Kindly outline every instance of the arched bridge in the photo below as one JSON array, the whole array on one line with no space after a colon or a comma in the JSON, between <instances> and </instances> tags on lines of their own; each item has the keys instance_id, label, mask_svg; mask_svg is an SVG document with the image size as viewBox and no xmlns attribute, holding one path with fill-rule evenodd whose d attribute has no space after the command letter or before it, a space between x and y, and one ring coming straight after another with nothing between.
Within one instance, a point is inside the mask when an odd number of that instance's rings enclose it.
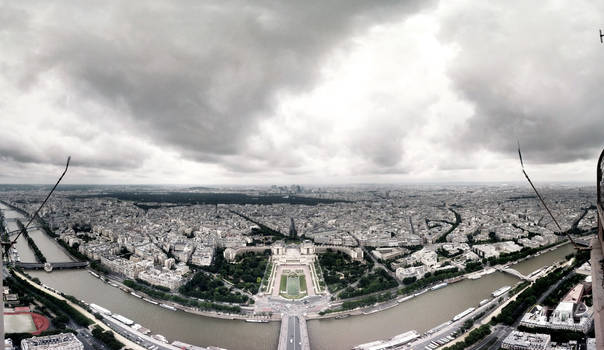
<instances>
[{"instance_id":1,"label":"arched bridge","mask_svg":"<svg viewBox=\"0 0 604 350\"><path fill-rule=\"evenodd\" d=\"M9 232L8 233L9 236L14 236L20 233L20 230L14 230ZM28 231L33 230L39 229L41 230L44 228L41 226L30 226L32 227L28 227Z\"/></svg>"},{"instance_id":2,"label":"arched bridge","mask_svg":"<svg viewBox=\"0 0 604 350\"><path fill-rule=\"evenodd\" d=\"M50 262L52 269L71 269L84 268L88 266L89 262L85 261L83 262ZM31 270L44 269L46 264L42 263L15 262L15 266L27 270Z\"/></svg>"},{"instance_id":3,"label":"arched bridge","mask_svg":"<svg viewBox=\"0 0 604 350\"><path fill-rule=\"evenodd\" d=\"M510 274L517 277L518 278L528 281L532 281L530 280L532 279L524 275L518 271L507 266L503 265L504 266L500 265L499 266L495 266L494 268L499 271Z\"/></svg>"}]
</instances>

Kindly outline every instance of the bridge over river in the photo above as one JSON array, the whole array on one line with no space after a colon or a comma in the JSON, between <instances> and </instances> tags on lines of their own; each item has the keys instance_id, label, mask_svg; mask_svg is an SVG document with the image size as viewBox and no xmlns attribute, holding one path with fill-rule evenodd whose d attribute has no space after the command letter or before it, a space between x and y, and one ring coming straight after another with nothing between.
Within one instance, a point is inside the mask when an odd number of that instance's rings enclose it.
<instances>
[{"instance_id":1,"label":"bridge over river","mask_svg":"<svg viewBox=\"0 0 604 350\"><path fill-rule=\"evenodd\" d=\"M15 266L26 270L37 270L44 269L46 264L49 264L52 270L59 269L57 270L66 269L73 269L84 268L88 266L89 262L85 261L83 262L60 262L40 263L18 262L15 263Z\"/></svg>"},{"instance_id":2,"label":"bridge over river","mask_svg":"<svg viewBox=\"0 0 604 350\"><path fill-rule=\"evenodd\" d=\"M286 314L282 316L278 350L310 350L308 334L306 324L306 320L300 315L290 315Z\"/></svg>"},{"instance_id":3,"label":"bridge over river","mask_svg":"<svg viewBox=\"0 0 604 350\"><path fill-rule=\"evenodd\" d=\"M500 271L514 276L521 279L528 281L532 281L533 280L529 277L524 275L518 271L514 269L504 265L493 266L498 271Z\"/></svg>"}]
</instances>

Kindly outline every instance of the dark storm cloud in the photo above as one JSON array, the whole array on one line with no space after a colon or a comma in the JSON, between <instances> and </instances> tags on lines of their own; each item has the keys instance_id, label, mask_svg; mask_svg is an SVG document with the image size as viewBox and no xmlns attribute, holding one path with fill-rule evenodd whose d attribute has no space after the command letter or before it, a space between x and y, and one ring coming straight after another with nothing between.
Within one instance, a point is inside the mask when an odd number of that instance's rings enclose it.
<instances>
[{"instance_id":1,"label":"dark storm cloud","mask_svg":"<svg viewBox=\"0 0 604 350\"><path fill-rule=\"evenodd\" d=\"M63 145L60 140L55 140L54 144L43 141L39 143L27 142L16 142L10 139L2 138L0 141L0 161L13 161L19 163L41 164L64 165L68 155L72 156L71 165L92 168L115 170L127 170L141 167L145 158L143 151L125 141L113 142L114 149L105 149L100 152L96 152L97 146L82 147ZM39 135L40 140L45 136Z\"/></svg>"},{"instance_id":2,"label":"dark storm cloud","mask_svg":"<svg viewBox=\"0 0 604 350\"><path fill-rule=\"evenodd\" d=\"M580 1L569 7L560 8L561 3L549 1L541 2L508 1L499 3L483 2L469 8L459 7L448 12L442 23L441 40L459 45L459 53L448 72L459 92L475 106L475 112L454 142L463 149L478 147L514 155L518 138L527 157L536 162L550 163L567 162L594 156L596 148L601 148L604 137L604 103L602 85L604 78L603 52L595 31L603 20L604 8L602 2Z\"/></svg>"},{"instance_id":3,"label":"dark storm cloud","mask_svg":"<svg viewBox=\"0 0 604 350\"><path fill-rule=\"evenodd\" d=\"M325 55L336 45L353 33L363 31L370 25L417 9L425 1L341 1L284 1L98 2L95 7L83 2L24 6L19 10L30 13L25 33L12 33L32 40L32 45L23 54L23 64L18 67L19 87L28 90L48 71L57 74L70 91L83 100L92 100L119 110L127 117L121 121L131 132L144 135L195 160L217 162L224 156L239 153L248 136L255 133L258 120L269 114L277 92L304 89L312 85Z\"/></svg>"}]
</instances>

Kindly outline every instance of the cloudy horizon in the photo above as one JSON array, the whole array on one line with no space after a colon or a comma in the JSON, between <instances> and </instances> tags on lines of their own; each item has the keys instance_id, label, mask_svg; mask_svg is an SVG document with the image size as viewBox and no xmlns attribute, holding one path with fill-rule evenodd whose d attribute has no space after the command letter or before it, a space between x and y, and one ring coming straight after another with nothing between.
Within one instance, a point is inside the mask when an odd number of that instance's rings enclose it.
<instances>
[{"instance_id":1,"label":"cloudy horizon","mask_svg":"<svg viewBox=\"0 0 604 350\"><path fill-rule=\"evenodd\" d=\"M107 184L208 184L522 182L516 146L520 142L527 171L538 182L592 182L604 135L603 64L604 46L599 43L598 29L604 26L604 3L589 1L500 2L384 1L277 2L269 1L99 2L95 3L27 1L0 5L0 183L49 183L55 180L69 154L74 165L64 183Z\"/></svg>"}]
</instances>

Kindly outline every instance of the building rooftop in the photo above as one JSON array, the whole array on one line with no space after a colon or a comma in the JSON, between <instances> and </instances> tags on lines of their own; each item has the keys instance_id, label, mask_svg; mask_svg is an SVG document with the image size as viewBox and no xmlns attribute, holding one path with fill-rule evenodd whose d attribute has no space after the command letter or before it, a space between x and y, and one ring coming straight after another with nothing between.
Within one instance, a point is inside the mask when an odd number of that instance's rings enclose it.
<instances>
[{"instance_id":1,"label":"building rooftop","mask_svg":"<svg viewBox=\"0 0 604 350\"><path fill-rule=\"evenodd\" d=\"M584 286L583 284L578 284L572 289L568 293L564 298L563 301L566 302L578 303L581 299L583 294Z\"/></svg>"},{"instance_id":2,"label":"building rooftop","mask_svg":"<svg viewBox=\"0 0 604 350\"><path fill-rule=\"evenodd\" d=\"M83 346L81 342L76 337L73 333L61 333L61 334L30 338L21 340L21 348L23 349L38 348L36 347L51 349L61 346L64 346L70 344L78 344Z\"/></svg>"},{"instance_id":3,"label":"building rooftop","mask_svg":"<svg viewBox=\"0 0 604 350\"><path fill-rule=\"evenodd\" d=\"M512 331L504 341L502 345L503 348L513 348L540 349L546 349L551 339L551 336L547 334L536 334L528 333L517 331Z\"/></svg>"}]
</instances>

